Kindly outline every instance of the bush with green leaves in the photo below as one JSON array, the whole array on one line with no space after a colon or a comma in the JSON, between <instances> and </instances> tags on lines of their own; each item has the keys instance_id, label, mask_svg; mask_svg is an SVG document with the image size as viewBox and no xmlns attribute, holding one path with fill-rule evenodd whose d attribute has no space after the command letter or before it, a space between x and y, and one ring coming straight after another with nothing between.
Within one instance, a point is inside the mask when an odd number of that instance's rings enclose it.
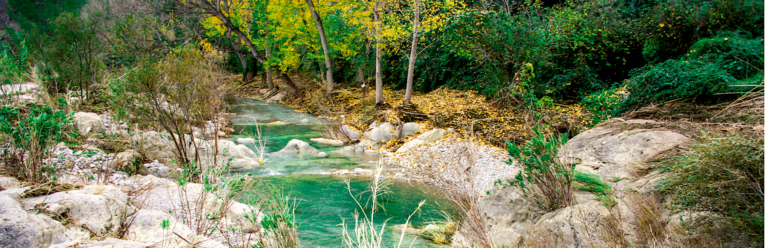
<instances>
[{"instance_id":1,"label":"bush with green leaves","mask_svg":"<svg viewBox=\"0 0 768 248\"><path fill-rule=\"evenodd\" d=\"M748 39L738 33L732 33L722 33L714 37L698 40L694 45L690 47L688 53L683 58L687 60L706 60L718 65L736 79L740 80L749 78L759 73L761 74L764 63L764 41L761 39Z\"/></svg>"},{"instance_id":2,"label":"bush with green leaves","mask_svg":"<svg viewBox=\"0 0 768 248\"><path fill-rule=\"evenodd\" d=\"M541 209L547 211L551 211L570 206L574 203L573 190L574 168L576 164L564 164L559 161L558 156L558 149L567 142L567 135L543 134L538 127L534 128L535 136L523 146L519 147L511 142L507 142L509 155L513 158L505 162L510 164L514 164L516 160L524 169L513 179L507 180L510 185L517 187L522 190L524 196L533 202Z\"/></svg>"},{"instance_id":3,"label":"bush with green leaves","mask_svg":"<svg viewBox=\"0 0 768 248\"><path fill-rule=\"evenodd\" d=\"M78 89L81 96L88 98L92 85L98 83L102 66L102 54L103 46L100 39L97 35L99 28L99 24L96 17L92 16L86 19L81 19L78 15L71 13L63 13L56 18L53 22L54 30L52 49L49 59L53 68L58 75L52 82L48 82L48 89L50 93L59 92L66 92L68 88Z\"/></svg>"},{"instance_id":4,"label":"bush with green leaves","mask_svg":"<svg viewBox=\"0 0 768 248\"><path fill-rule=\"evenodd\" d=\"M670 175L662 186L662 190L668 193L678 210L703 213L707 213L687 224L691 228L695 228L720 238L736 247L757 246L762 247L764 230L764 141L762 137L737 136L726 136L724 137L710 137L708 141L694 146L670 169Z\"/></svg>"},{"instance_id":5,"label":"bush with green leaves","mask_svg":"<svg viewBox=\"0 0 768 248\"><path fill-rule=\"evenodd\" d=\"M44 164L44 159L48 158L49 148L61 141L68 135L66 131L70 124L72 115L59 110L55 110L45 104L41 106L30 104L22 111L6 107L0 107L0 131L9 138L11 146L4 149L2 155L7 167L21 180L37 183L45 182L52 173L55 168L49 167Z\"/></svg>"},{"instance_id":6,"label":"bush with green leaves","mask_svg":"<svg viewBox=\"0 0 768 248\"><path fill-rule=\"evenodd\" d=\"M0 43L0 69L0 84L9 84L22 82L26 73L26 64L29 58L29 52L25 41L20 33L6 26L5 32L11 42L7 43Z\"/></svg>"},{"instance_id":7,"label":"bush with green leaves","mask_svg":"<svg viewBox=\"0 0 768 248\"><path fill-rule=\"evenodd\" d=\"M650 63L658 63L670 59L676 58L688 52L688 48L698 40L705 37L712 37L721 31L740 32L746 37L758 38L763 36L764 15L763 8L764 1L753 0L661 0L645 8L640 18L642 23L640 29L644 40L643 57Z\"/></svg>"},{"instance_id":8,"label":"bush with green leaves","mask_svg":"<svg viewBox=\"0 0 768 248\"><path fill-rule=\"evenodd\" d=\"M596 125L603 121L613 117L616 108L619 107L628 94L625 85L621 87L614 87L607 90L595 92L587 96L581 100L581 104L585 105L585 109L591 113L592 125Z\"/></svg>"},{"instance_id":9,"label":"bush with green leaves","mask_svg":"<svg viewBox=\"0 0 768 248\"><path fill-rule=\"evenodd\" d=\"M703 60L669 60L653 66L647 66L633 71L633 76L628 80L627 89L631 93L622 103L617 113L627 111L653 103L659 103L677 99L686 100L712 100L715 94L728 91L728 85L738 81L725 70L716 64Z\"/></svg>"}]
</instances>

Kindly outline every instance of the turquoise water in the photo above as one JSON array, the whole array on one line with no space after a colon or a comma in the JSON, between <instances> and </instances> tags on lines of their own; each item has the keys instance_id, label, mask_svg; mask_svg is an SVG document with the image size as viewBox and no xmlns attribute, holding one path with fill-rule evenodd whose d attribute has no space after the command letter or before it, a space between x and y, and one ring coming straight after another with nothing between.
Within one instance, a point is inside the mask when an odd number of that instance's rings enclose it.
<instances>
[{"instance_id":1,"label":"turquoise water","mask_svg":"<svg viewBox=\"0 0 768 248\"><path fill-rule=\"evenodd\" d=\"M308 139L322 137L324 120L305 114L297 113L283 106L245 99L231 101L232 111L237 114L231 118L237 134L232 139L250 136L256 132L254 122L258 122L262 129L262 136L266 143L266 151L270 153L281 150L291 139L299 139L309 143L314 147L329 154L327 158L286 154L280 155L267 154L265 165L255 168L236 172L262 177L264 181L279 187L296 199L298 205L296 210L299 236L303 247L341 247L341 224L344 219L352 232L354 227L353 213L360 210L349 192L344 178L333 177L328 174L339 169L370 168L378 158L374 156L347 156L332 152L339 148L313 143ZM387 226L404 224L406 219L417 207L420 201L426 200L426 204L415 214L410 223L417 226L429 224L443 219L440 206L449 206L448 202L432 193L421 191L426 188L395 181L388 181L387 193L381 197L380 206L374 218L377 225L382 226L386 220ZM354 178L350 179L351 192L364 202L370 198L369 188L370 178ZM406 235L402 247L409 247L413 241L413 247L435 247L439 246L414 235ZM388 228L383 234L385 247L395 246L401 233ZM261 125L282 120L286 125ZM253 149L252 144L245 144Z\"/></svg>"}]
</instances>

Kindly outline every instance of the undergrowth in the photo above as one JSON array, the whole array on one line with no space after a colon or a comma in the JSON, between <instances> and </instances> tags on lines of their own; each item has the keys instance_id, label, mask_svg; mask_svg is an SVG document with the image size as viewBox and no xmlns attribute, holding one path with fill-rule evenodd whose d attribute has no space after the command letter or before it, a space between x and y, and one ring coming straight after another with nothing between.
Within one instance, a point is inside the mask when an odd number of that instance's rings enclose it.
<instances>
[{"instance_id":1,"label":"undergrowth","mask_svg":"<svg viewBox=\"0 0 768 248\"><path fill-rule=\"evenodd\" d=\"M536 127L535 130L536 136L521 147L508 142L508 151L512 159L505 162L513 165L516 160L523 167L522 171L513 178L507 180L510 185L515 186L521 189L525 197L528 198L537 205L541 209L549 212L570 206L574 203L573 191L574 171L575 164L565 164L560 162L558 158L558 149L566 143L567 139L566 135L559 136L542 134Z\"/></svg>"},{"instance_id":2,"label":"undergrowth","mask_svg":"<svg viewBox=\"0 0 768 248\"><path fill-rule=\"evenodd\" d=\"M764 173L764 141L762 137L738 136L726 136L722 137L711 137L707 142L691 147L690 152L671 168L671 175L661 189L669 194L678 211L706 212L710 213L694 219L687 223L687 227L721 238L727 243L737 246L762 246L764 226Z\"/></svg>"}]
</instances>

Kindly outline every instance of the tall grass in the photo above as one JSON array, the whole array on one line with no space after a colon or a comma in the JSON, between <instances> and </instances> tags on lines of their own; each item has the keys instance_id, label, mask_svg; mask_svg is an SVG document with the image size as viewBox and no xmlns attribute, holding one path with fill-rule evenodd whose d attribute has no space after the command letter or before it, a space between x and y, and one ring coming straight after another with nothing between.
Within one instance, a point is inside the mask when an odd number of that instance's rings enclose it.
<instances>
[{"instance_id":1,"label":"tall grass","mask_svg":"<svg viewBox=\"0 0 768 248\"><path fill-rule=\"evenodd\" d=\"M344 247L355 248L378 248L382 247L384 239L383 235L387 225L388 220L385 220L381 226L376 225L375 218L378 202L378 197L386 192L386 182L383 181L381 176L383 169L379 164L374 171L374 177L371 182L370 191L371 195L369 201L364 202L351 191L351 186L349 181L346 182L348 191L350 195L354 200L358 207L357 211L353 212L353 216L355 221L354 230L350 231L347 226L345 221L342 221L342 243ZM421 201L416 209L407 218L397 244L398 248L402 247L405 237L405 233L411 218L417 212L418 212L425 203L425 201Z\"/></svg>"},{"instance_id":2,"label":"tall grass","mask_svg":"<svg viewBox=\"0 0 768 248\"><path fill-rule=\"evenodd\" d=\"M536 204L543 210L552 211L574 205L573 188L574 169L575 164L568 165L560 162L558 158L558 149L567 142L567 138L566 134L559 136L543 134L538 128L534 128L535 136L523 146L519 147L511 142L507 142L509 155L515 160L510 159L507 163L511 164L515 161L519 162L523 169L514 179L508 181L508 183L521 189L526 197Z\"/></svg>"},{"instance_id":3,"label":"tall grass","mask_svg":"<svg viewBox=\"0 0 768 248\"><path fill-rule=\"evenodd\" d=\"M672 201L680 211L705 212L711 213L687 222L688 227L722 239L733 246L762 246L764 236L764 144L763 137L733 136L711 137L708 141L692 147L689 152L675 165L671 168L671 175L661 189L669 193Z\"/></svg>"},{"instance_id":4,"label":"tall grass","mask_svg":"<svg viewBox=\"0 0 768 248\"><path fill-rule=\"evenodd\" d=\"M613 188L604 181L597 175L592 174L575 170L574 171L574 185L575 189L582 191L587 191L592 193L596 195L598 201L601 201L606 208L610 209L617 204L616 200L613 196Z\"/></svg>"}]
</instances>

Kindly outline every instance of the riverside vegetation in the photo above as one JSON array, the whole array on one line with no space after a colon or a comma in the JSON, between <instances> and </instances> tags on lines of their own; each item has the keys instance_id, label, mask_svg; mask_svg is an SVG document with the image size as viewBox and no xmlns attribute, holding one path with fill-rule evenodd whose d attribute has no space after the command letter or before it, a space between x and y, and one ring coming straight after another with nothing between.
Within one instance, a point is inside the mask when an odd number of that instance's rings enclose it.
<instances>
[{"instance_id":1,"label":"riverside vegetation","mask_svg":"<svg viewBox=\"0 0 768 248\"><path fill-rule=\"evenodd\" d=\"M339 246L352 247L419 246L496 247L760 247L764 245L764 2L755 0L632 0L534 1L340 0L336 1L192 0L0 0L0 214L0 247L264 247ZM353 205L334 215L332 228L302 229L328 220L301 215L312 209L289 184L305 180L315 191L345 181L346 189L321 200L329 206ZM399 194L406 183L425 192ZM278 115L259 106L281 109ZM358 192L364 179L369 189Z\"/></svg>"}]
</instances>

